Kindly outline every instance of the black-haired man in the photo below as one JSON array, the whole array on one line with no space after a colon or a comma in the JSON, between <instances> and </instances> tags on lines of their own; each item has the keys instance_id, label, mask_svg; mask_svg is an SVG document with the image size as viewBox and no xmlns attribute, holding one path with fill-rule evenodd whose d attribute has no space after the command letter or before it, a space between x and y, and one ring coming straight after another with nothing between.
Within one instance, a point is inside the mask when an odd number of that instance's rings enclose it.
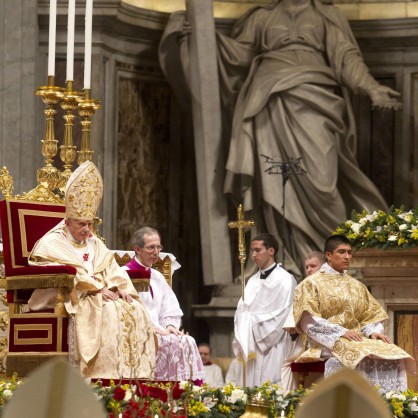
<instances>
[{"instance_id":1,"label":"black-haired man","mask_svg":"<svg viewBox=\"0 0 418 418\"><path fill-rule=\"evenodd\" d=\"M393 390L407 390L406 369L411 372L415 372L415 361L404 351L390 342L390 338L383 334L383 326L381 322L387 319L387 314L362 283L347 274L352 255L352 248L349 240L343 235L333 235L326 240L324 251L327 261L321 269L304 280L295 290L294 317L297 329L307 335L310 347L301 356L300 360L307 361L328 358L325 367L325 377L345 366L357 370L383 393Z\"/></svg>"},{"instance_id":2,"label":"black-haired man","mask_svg":"<svg viewBox=\"0 0 418 418\"><path fill-rule=\"evenodd\" d=\"M263 233L253 237L251 245L251 254L255 263L260 270L251 277L246 285L244 299L240 298L235 315L235 319L233 347L236 357L242 357L247 362L246 386L259 386L268 380L272 383L281 384L281 369L285 360L287 344L292 344L289 334L282 329L285 320L291 308L296 281L292 275L276 264L275 259L279 246L275 237L267 233Z\"/></svg>"}]
</instances>

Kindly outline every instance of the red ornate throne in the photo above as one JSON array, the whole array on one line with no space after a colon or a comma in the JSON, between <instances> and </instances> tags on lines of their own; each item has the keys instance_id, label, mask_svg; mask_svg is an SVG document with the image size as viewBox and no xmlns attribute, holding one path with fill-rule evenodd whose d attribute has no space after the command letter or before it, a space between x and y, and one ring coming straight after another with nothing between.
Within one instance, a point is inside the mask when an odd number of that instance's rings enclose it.
<instances>
[{"instance_id":1,"label":"red ornate throne","mask_svg":"<svg viewBox=\"0 0 418 418\"><path fill-rule=\"evenodd\" d=\"M36 241L65 217L65 205L58 203L53 203L15 199L0 200L0 221L2 234L5 277L5 286L9 308L9 344L6 365L6 371L8 375L15 373L24 376L41 363L52 357L63 357L68 358L68 343L67 339L68 319L63 303L64 292L73 288L75 268L70 266L28 266L28 257ZM58 298L54 310L39 312L29 312L25 305L32 292L35 288L58 288Z\"/></svg>"}]
</instances>

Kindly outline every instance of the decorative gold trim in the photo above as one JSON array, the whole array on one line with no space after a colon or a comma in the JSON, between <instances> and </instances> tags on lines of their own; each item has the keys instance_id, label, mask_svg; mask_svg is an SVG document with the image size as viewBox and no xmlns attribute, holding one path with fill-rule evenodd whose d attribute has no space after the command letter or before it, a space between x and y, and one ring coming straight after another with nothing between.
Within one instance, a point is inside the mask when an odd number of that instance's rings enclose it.
<instances>
[{"instance_id":1,"label":"decorative gold trim","mask_svg":"<svg viewBox=\"0 0 418 418\"><path fill-rule=\"evenodd\" d=\"M172 287L172 262L169 256L167 256L163 259L159 258L157 262L153 264L152 268L153 268L160 272L164 277L170 287Z\"/></svg>"},{"instance_id":2,"label":"decorative gold trim","mask_svg":"<svg viewBox=\"0 0 418 418\"><path fill-rule=\"evenodd\" d=\"M5 166L0 170L0 190L3 194L6 200L7 199L12 197L13 187L13 179L8 170Z\"/></svg>"},{"instance_id":3,"label":"decorative gold trim","mask_svg":"<svg viewBox=\"0 0 418 418\"><path fill-rule=\"evenodd\" d=\"M6 290L24 289L45 288L65 288L72 289L74 286L74 279L75 275L61 274L38 274L35 276L31 275L13 276L6 277Z\"/></svg>"},{"instance_id":4,"label":"decorative gold trim","mask_svg":"<svg viewBox=\"0 0 418 418\"><path fill-rule=\"evenodd\" d=\"M133 285L138 292L147 292L149 289L150 283L150 279L146 278L134 278L132 279L131 280Z\"/></svg>"},{"instance_id":5,"label":"decorative gold trim","mask_svg":"<svg viewBox=\"0 0 418 418\"><path fill-rule=\"evenodd\" d=\"M40 183L37 187L22 195L15 195L15 199L23 201L29 201L58 204L63 204L64 200L58 195L57 195ZM39 172L38 175L39 178Z\"/></svg>"},{"instance_id":6,"label":"decorative gold trim","mask_svg":"<svg viewBox=\"0 0 418 418\"><path fill-rule=\"evenodd\" d=\"M24 352L20 353L7 353L6 372L6 376L11 377L14 373L21 377L27 376L31 371L38 367L46 361L52 358L61 358L68 361L68 352L47 352L43 353L37 352Z\"/></svg>"},{"instance_id":7,"label":"decorative gold trim","mask_svg":"<svg viewBox=\"0 0 418 418\"><path fill-rule=\"evenodd\" d=\"M7 199L6 201L7 211L6 209L7 214L8 232L9 236L10 246L12 248L14 248L14 240L12 231L13 231L12 225L10 204L13 203L19 202L20 204L21 200L19 199ZM14 252L12 251L11 252L12 267L14 268L19 267L25 267L22 265L17 265L15 262ZM56 206L57 204L58 203L50 202L42 202L42 205L52 205ZM65 213L62 213L63 217L65 217ZM59 213L57 212L50 212L53 213ZM47 212L42 212L45 213L49 213ZM25 209L20 209L23 210Z\"/></svg>"},{"instance_id":8,"label":"decorative gold trim","mask_svg":"<svg viewBox=\"0 0 418 418\"><path fill-rule=\"evenodd\" d=\"M15 345L39 345L52 344L52 324L15 324L14 327L14 341L13 341ZM38 337L40 338L19 338L19 331L48 331L48 336L44 338Z\"/></svg>"},{"instance_id":9,"label":"decorative gold trim","mask_svg":"<svg viewBox=\"0 0 418 418\"><path fill-rule=\"evenodd\" d=\"M63 320L61 316L57 318L57 340L56 347L58 352L61 352L62 350L62 340L63 324Z\"/></svg>"},{"instance_id":10,"label":"decorative gold trim","mask_svg":"<svg viewBox=\"0 0 418 418\"><path fill-rule=\"evenodd\" d=\"M27 240L26 225L23 218L27 215L36 215L38 214L43 217L58 218L65 219L65 213L54 212L44 211L40 212L39 210L23 209L19 209L18 212L19 223L21 234L22 250L22 254L27 257L31 254L27 247Z\"/></svg>"}]
</instances>

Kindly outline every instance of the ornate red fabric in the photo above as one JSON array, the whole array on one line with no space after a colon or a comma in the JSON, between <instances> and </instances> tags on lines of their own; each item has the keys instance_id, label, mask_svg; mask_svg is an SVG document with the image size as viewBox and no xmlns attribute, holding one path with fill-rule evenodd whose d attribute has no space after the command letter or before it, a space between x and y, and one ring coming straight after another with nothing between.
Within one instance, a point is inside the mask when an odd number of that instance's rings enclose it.
<instances>
[{"instance_id":1,"label":"ornate red fabric","mask_svg":"<svg viewBox=\"0 0 418 418\"><path fill-rule=\"evenodd\" d=\"M33 202L10 199L0 201L0 222L2 231L4 260L6 277L13 276L40 274L52 274L61 273L74 274L76 269L66 266L48 267L48 271L43 267L28 267L27 259L35 243L47 232L65 218L65 205L37 202Z\"/></svg>"}]
</instances>

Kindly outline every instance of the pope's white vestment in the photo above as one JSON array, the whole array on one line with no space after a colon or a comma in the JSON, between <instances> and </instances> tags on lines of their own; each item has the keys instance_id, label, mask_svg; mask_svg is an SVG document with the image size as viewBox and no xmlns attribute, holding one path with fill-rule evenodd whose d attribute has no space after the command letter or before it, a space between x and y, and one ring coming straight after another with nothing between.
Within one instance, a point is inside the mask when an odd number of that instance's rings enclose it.
<instances>
[{"instance_id":1,"label":"pope's white vestment","mask_svg":"<svg viewBox=\"0 0 418 418\"><path fill-rule=\"evenodd\" d=\"M78 244L71 235L62 221L36 243L29 258L30 265L73 265L77 271L74 283L74 290L64 301L68 313L74 315L74 335L70 334L69 339L74 341L73 362L79 365L81 373L86 377L99 378L152 378L155 362L155 345L151 321L127 273L118 266L111 251L106 248L102 241L93 235L85 240L84 244ZM35 311L55 306L56 289L36 289L29 301L29 308ZM104 288L115 290L122 290L134 299L130 304L120 298L114 301L104 301L99 291Z\"/></svg>"},{"instance_id":2,"label":"pope's white vestment","mask_svg":"<svg viewBox=\"0 0 418 418\"><path fill-rule=\"evenodd\" d=\"M292 306L294 290L296 286L296 281L292 275L277 265L266 279L261 279L260 271L250 278L245 288L244 301L240 298L235 315L233 349L236 357L242 356L247 363L246 386L259 386L266 381L281 385L281 369L290 346L294 344L287 332L282 329L284 323Z\"/></svg>"}]
</instances>

